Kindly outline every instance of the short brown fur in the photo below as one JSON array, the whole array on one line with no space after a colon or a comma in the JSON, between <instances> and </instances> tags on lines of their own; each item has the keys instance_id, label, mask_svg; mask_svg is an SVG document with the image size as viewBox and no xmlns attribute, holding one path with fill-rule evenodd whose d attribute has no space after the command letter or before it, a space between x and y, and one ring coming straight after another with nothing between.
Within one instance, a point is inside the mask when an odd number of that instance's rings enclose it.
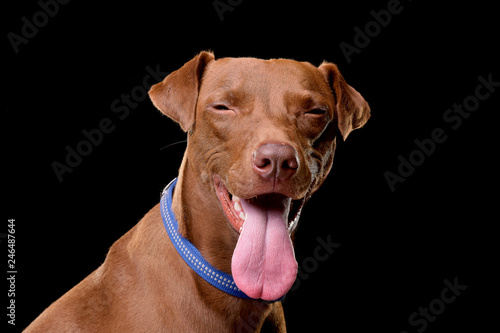
<instances>
[{"instance_id":1,"label":"short brown fur","mask_svg":"<svg viewBox=\"0 0 500 333\"><path fill-rule=\"evenodd\" d=\"M150 96L155 106L178 123L188 134L188 145L180 169L172 207L179 223L181 234L190 240L210 263L221 270L231 274L231 258L239 235L229 224L214 193L213 176L220 176L230 192L241 197L251 197L272 191L281 193L295 200L307 199L323 182L331 168L337 135L345 139L351 131L364 125L370 114L368 105L358 92L346 84L336 65L327 62L317 67L308 63L282 59L226 58L216 60L211 52L203 52L151 88ZM262 327L272 327L275 332L286 332L283 309L280 302L272 303L233 297L211 286L190 269L176 251L165 232L158 204L144 216L137 225L112 245L104 264L51 305L27 328L24 332L259 332ZM293 177L282 182L262 180L251 168L252 155L259 146L268 143L289 144L296 152L298 167Z\"/></svg>"}]
</instances>

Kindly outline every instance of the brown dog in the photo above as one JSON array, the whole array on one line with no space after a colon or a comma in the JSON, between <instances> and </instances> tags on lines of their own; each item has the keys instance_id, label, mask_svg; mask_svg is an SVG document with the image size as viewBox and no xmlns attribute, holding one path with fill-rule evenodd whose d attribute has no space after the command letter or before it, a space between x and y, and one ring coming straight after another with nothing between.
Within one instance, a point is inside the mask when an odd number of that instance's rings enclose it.
<instances>
[{"instance_id":1,"label":"brown dog","mask_svg":"<svg viewBox=\"0 0 500 333\"><path fill-rule=\"evenodd\" d=\"M178 123L188 134L188 143L173 194L171 208L178 223L178 231L197 248L205 260L218 270L232 275L237 287L250 298L235 297L211 285L188 265L167 234L162 220L163 206L157 205L132 229L112 246L103 265L49 307L27 328L25 332L258 332L264 327L273 327L276 332L286 332L283 309L278 299L290 289L296 277L297 269L291 237L304 203L322 184L332 165L337 136L347 137L351 131L364 125L369 117L369 107L360 94L345 82L336 65L326 62L317 67L309 63L283 59L225 58L215 60L212 53L203 52L151 88L150 96L155 106Z\"/></svg>"}]
</instances>

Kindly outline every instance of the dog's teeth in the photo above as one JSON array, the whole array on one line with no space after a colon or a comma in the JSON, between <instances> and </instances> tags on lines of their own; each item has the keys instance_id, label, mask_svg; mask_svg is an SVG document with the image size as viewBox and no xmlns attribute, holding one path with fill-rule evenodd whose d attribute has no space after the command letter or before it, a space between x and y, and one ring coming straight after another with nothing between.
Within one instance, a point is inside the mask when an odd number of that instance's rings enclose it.
<instances>
[{"instance_id":1,"label":"dog's teeth","mask_svg":"<svg viewBox=\"0 0 500 333\"><path fill-rule=\"evenodd\" d=\"M239 200L240 202L240 198L235 195L232 196L232 201L238 202Z\"/></svg>"},{"instance_id":2,"label":"dog's teeth","mask_svg":"<svg viewBox=\"0 0 500 333\"><path fill-rule=\"evenodd\" d=\"M239 217L243 220L247 219L246 218L244 213L242 212L240 212Z\"/></svg>"},{"instance_id":3,"label":"dog's teeth","mask_svg":"<svg viewBox=\"0 0 500 333\"><path fill-rule=\"evenodd\" d=\"M234 204L234 209L237 211L235 212L240 212L242 209L241 205L239 201L235 201Z\"/></svg>"}]
</instances>

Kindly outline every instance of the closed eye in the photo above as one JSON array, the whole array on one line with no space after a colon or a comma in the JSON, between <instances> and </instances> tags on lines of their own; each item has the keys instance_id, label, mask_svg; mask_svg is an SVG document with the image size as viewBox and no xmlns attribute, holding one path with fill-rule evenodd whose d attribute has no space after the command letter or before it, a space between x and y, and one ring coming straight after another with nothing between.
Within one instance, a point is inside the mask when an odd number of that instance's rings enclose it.
<instances>
[{"instance_id":1,"label":"closed eye","mask_svg":"<svg viewBox=\"0 0 500 333\"><path fill-rule=\"evenodd\" d=\"M306 114L317 115L324 115L327 111L325 109L317 108L315 109L313 109L309 111L305 112Z\"/></svg>"},{"instance_id":2,"label":"closed eye","mask_svg":"<svg viewBox=\"0 0 500 333\"><path fill-rule=\"evenodd\" d=\"M220 111L224 111L231 110L228 107L222 104L218 104L211 107L214 109Z\"/></svg>"},{"instance_id":3,"label":"closed eye","mask_svg":"<svg viewBox=\"0 0 500 333\"><path fill-rule=\"evenodd\" d=\"M228 106L227 104L223 103L212 103L208 105L208 109L211 110L211 111L222 115L222 114L226 115L227 114L236 114L235 109L230 105Z\"/></svg>"}]
</instances>

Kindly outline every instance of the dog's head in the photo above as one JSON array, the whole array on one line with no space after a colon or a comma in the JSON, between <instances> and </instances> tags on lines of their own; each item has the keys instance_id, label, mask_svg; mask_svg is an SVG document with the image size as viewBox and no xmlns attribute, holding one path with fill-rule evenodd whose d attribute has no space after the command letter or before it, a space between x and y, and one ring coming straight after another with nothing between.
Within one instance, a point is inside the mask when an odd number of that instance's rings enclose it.
<instances>
[{"instance_id":1,"label":"dog's head","mask_svg":"<svg viewBox=\"0 0 500 333\"><path fill-rule=\"evenodd\" d=\"M233 254L232 273L239 288L252 297L271 300L281 297L292 285L296 278L297 267L289 234L294 230L304 203L323 182L331 169L337 137L346 138L351 131L364 125L370 116L369 106L360 94L345 82L336 65L325 62L317 68L309 63L283 59L262 60L251 58L224 58L215 60L212 53L203 52L151 88L149 94L155 106L178 123L188 135L187 159L196 167L199 178L218 201L229 223L240 236Z\"/></svg>"}]
</instances>

